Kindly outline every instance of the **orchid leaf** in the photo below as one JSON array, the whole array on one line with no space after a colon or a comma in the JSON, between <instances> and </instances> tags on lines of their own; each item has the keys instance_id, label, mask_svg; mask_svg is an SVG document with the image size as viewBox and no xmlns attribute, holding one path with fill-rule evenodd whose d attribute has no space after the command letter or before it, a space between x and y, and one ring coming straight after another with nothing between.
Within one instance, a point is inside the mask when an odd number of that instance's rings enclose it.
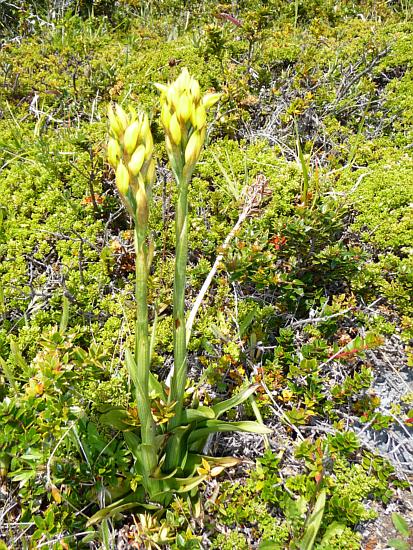
<instances>
[{"instance_id":1,"label":"orchid leaf","mask_svg":"<svg viewBox=\"0 0 413 550\"><path fill-rule=\"evenodd\" d=\"M242 432L253 433L263 435L272 433L272 430L263 425L253 421L233 422L227 422L216 420L209 420L204 422L202 427L193 431L190 435L188 441L189 445L201 439L208 437L208 435L217 432Z\"/></svg>"},{"instance_id":2,"label":"orchid leaf","mask_svg":"<svg viewBox=\"0 0 413 550\"><path fill-rule=\"evenodd\" d=\"M200 420L201 421L209 419L215 419L216 417L213 408L201 406L196 409L189 409L183 410L181 416L181 420L182 424L188 424L192 422Z\"/></svg>"},{"instance_id":3,"label":"orchid leaf","mask_svg":"<svg viewBox=\"0 0 413 550\"><path fill-rule=\"evenodd\" d=\"M234 396L227 400L221 402L211 407L215 414L216 418L219 418L222 414L231 409L239 405L245 401L256 391L260 384L255 384L244 389Z\"/></svg>"}]
</instances>

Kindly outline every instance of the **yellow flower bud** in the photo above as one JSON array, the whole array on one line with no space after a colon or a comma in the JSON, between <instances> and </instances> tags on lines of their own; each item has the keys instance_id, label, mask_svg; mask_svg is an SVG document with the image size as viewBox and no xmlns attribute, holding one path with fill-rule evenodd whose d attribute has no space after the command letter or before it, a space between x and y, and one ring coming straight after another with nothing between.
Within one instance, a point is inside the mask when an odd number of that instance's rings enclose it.
<instances>
[{"instance_id":1,"label":"yellow flower bud","mask_svg":"<svg viewBox=\"0 0 413 550\"><path fill-rule=\"evenodd\" d=\"M121 150L119 144L117 140L113 138L110 138L108 143L107 152L107 156L109 163L112 165L115 169L121 156Z\"/></svg>"},{"instance_id":2,"label":"yellow flower bud","mask_svg":"<svg viewBox=\"0 0 413 550\"><path fill-rule=\"evenodd\" d=\"M126 129L124 135L123 141L125 150L128 155L131 155L135 149L140 131L140 124L137 120L130 125Z\"/></svg>"},{"instance_id":3,"label":"yellow flower bud","mask_svg":"<svg viewBox=\"0 0 413 550\"><path fill-rule=\"evenodd\" d=\"M192 135L189 140L185 150L185 162L187 165L191 165L195 164L198 159L203 144L203 140L202 142L200 133L196 131Z\"/></svg>"},{"instance_id":4,"label":"yellow flower bud","mask_svg":"<svg viewBox=\"0 0 413 550\"><path fill-rule=\"evenodd\" d=\"M182 137L181 130L179 123L177 119L176 113L174 113L171 118L168 129L172 142L179 146Z\"/></svg>"},{"instance_id":5,"label":"yellow flower bud","mask_svg":"<svg viewBox=\"0 0 413 550\"><path fill-rule=\"evenodd\" d=\"M153 152L153 138L151 132L149 132L146 136L144 143L145 147L145 160L147 160L152 156Z\"/></svg>"},{"instance_id":6,"label":"yellow flower bud","mask_svg":"<svg viewBox=\"0 0 413 550\"><path fill-rule=\"evenodd\" d=\"M161 123L166 130L169 126L171 115L170 109L167 103L165 101L162 105L161 114Z\"/></svg>"},{"instance_id":7,"label":"yellow flower bud","mask_svg":"<svg viewBox=\"0 0 413 550\"><path fill-rule=\"evenodd\" d=\"M145 159L145 146L141 145L140 145L133 154L129 163L128 164L128 168L132 176L136 176L140 171L142 167L143 163Z\"/></svg>"},{"instance_id":8,"label":"yellow flower bud","mask_svg":"<svg viewBox=\"0 0 413 550\"><path fill-rule=\"evenodd\" d=\"M174 148L170 138L167 134L165 137L165 145L168 156L171 157L174 153Z\"/></svg>"},{"instance_id":9,"label":"yellow flower bud","mask_svg":"<svg viewBox=\"0 0 413 550\"><path fill-rule=\"evenodd\" d=\"M193 78L191 80L190 88L190 92L193 99L196 104L199 103L200 99L200 87L198 81Z\"/></svg>"},{"instance_id":10,"label":"yellow flower bud","mask_svg":"<svg viewBox=\"0 0 413 550\"><path fill-rule=\"evenodd\" d=\"M193 114L193 117L191 117L191 121L193 125L196 129L201 129L205 126L206 122L206 111L203 105L199 105Z\"/></svg>"},{"instance_id":11,"label":"yellow flower bud","mask_svg":"<svg viewBox=\"0 0 413 550\"><path fill-rule=\"evenodd\" d=\"M223 94L215 93L210 93L205 95L202 99L202 105L206 108L204 109L208 109L218 102L222 95Z\"/></svg>"},{"instance_id":12,"label":"yellow flower bud","mask_svg":"<svg viewBox=\"0 0 413 550\"><path fill-rule=\"evenodd\" d=\"M152 185L153 181L154 183L155 175L155 167L156 169L155 161L152 159L149 164L147 171L145 180L148 185Z\"/></svg>"},{"instance_id":13,"label":"yellow flower bud","mask_svg":"<svg viewBox=\"0 0 413 550\"><path fill-rule=\"evenodd\" d=\"M109 105L108 108L108 115L110 126L110 128L112 132L115 136L119 137L122 135L123 131L122 127L115 114L111 105Z\"/></svg>"},{"instance_id":14,"label":"yellow flower bud","mask_svg":"<svg viewBox=\"0 0 413 550\"><path fill-rule=\"evenodd\" d=\"M181 92L188 89L190 84L191 78L189 74L188 70L185 66L175 82L175 85L178 92Z\"/></svg>"},{"instance_id":15,"label":"yellow flower bud","mask_svg":"<svg viewBox=\"0 0 413 550\"><path fill-rule=\"evenodd\" d=\"M166 99L167 99L168 106L169 106L171 110L175 110L176 111L179 99L179 94L176 89L172 84L168 89L167 95Z\"/></svg>"},{"instance_id":16,"label":"yellow flower bud","mask_svg":"<svg viewBox=\"0 0 413 550\"><path fill-rule=\"evenodd\" d=\"M136 211L137 223L141 225L146 226L148 221L148 210L147 195L145 189L144 183L141 177L139 179L139 185L137 190L135 194L136 206Z\"/></svg>"},{"instance_id":17,"label":"yellow flower bud","mask_svg":"<svg viewBox=\"0 0 413 550\"><path fill-rule=\"evenodd\" d=\"M179 118L184 124L189 120L191 113L192 107L192 103L186 92L184 92L180 97L178 106L177 110L177 114Z\"/></svg>"},{"instance_id":18,"label":"yellow flower bud","mask_svg":"<svg viewBox=\"0 0 413 550\"><path fill-rule=\"evenodd\" d=\"M129 188L129 182L130 180L129 173L122 160L120 160L119 164L116 171L116 183L119 191L122 195L126 195L127 192Z\"/></svg>"},{"instance_id":19,"label":"yellow flower bud","mask_svg":"<svg viewBox=\"0 0 413 550\"><path fill-rule=\"evenodd\" d=\"M138 115L134 107L130 105L128 108L129 112L130 123L132 123L136 121L138 117Z\"/></svg>"},{"instance_id":20,"label":"yellow flower bud","mask_svg":"<svg viewBox=\"0 0 413 550\"><path fill-rule=\"evenodd\" d=\"M168 86L158 83L154 83L155 87L163 94L167 94L168 90Z\"/></svg>"},{"instance_id":21,"label":"yellow flower bud","mask_svg":"<svg viewBox=\"0 0 413 550\"><path fill-rule=\"evenodd\" d=\"M125 112L122 107L118 104L116 104L115 107L116 115L117 119L121 126L123 130L123 131L127 129L128 123L128 118Z\"/></svg>"},{"instance_id":22,"label":"yellow flower bud","mask_svg":"<svg viewBox=\"0 0 413 550\"><path fill-rule=\"evenodd\" d=\"M142 117L142 123L141 132L143 140L144 141L146 140L148 135L151 133L150 129L149 120L145 112Z\"/></svg>"}]
</instances>

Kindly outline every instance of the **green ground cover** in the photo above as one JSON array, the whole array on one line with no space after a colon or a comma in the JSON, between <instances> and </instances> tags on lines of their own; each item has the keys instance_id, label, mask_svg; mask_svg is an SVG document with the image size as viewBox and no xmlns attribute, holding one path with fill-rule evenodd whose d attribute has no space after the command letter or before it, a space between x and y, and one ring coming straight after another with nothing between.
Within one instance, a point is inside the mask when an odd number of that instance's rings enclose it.
<instances>
[{"instance_id":1,"label":"green ground cover","mask_svg":"<svg viewBox=\"0 0 413 550\"><path fill-rule=\"evenodd\" d=\"M397 338L402 362L394 367L406 373L413 364L413 155L413 11L408 1L249 0L237 3L125 0L121 2L78 2L50 13L48 2L21 1L0 4L0 416L3 425L0 434L0 548L114 548L122 542L141 548L320 548L369 548L368 527L390 502L407 520L409 508L396 499L401 490L408 494L408 473L355 436L362 425L389 433L400 425L411 437L412 395L407 383L390 410L383 408L373 384L384 366L373 359ZM229 474L209 478L198 492L176 497L167 510L138 508L108 515L89 526L88 519L115 501L126 485L135 492L141 483L122 431L104 421L108 407L124 407L130 432L139 425L139 412L124 359L125 349L133 346L135 325L133 232L131 221L117 194L114 175L106 160L107 107L111 100L145 110L150 118L158 166L149 223L155 251L149 278L150 323L157 315L157 335L151 368L163 380L171 364L173 345L172 299L176 186L168 167L155 82L168 83L185 67L198 79L202 90L223 93L208 118L207 141L189 189L189 258L186 301L189 309L220 251L224 254L197 316L189 349L188 404L194 396L207 407L237 394L244 382L260 384L254 400L227 414L229 420L255 420L258 414L274 431L265 445L260 435L221 437L208 454L252 457ZM409 548L412 523L393 517L393 548ZM243 212L246 217L226 248L221 246ZM161 421L169 414L161 402L153 401L153 412Z\"/></svg>"}]
</instances>

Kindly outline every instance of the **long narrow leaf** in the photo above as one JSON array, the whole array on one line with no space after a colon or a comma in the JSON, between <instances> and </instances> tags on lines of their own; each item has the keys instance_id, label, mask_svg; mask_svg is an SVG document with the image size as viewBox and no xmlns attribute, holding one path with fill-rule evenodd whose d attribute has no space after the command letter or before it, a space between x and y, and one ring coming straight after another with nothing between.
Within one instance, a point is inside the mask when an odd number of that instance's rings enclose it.
<instances>
[{"instance_id":1,"label":"long narrow leaf","mask_svg":"<svg viewBox=\"0 0 413 550\"><path fill-rule=\"evenodd\" d=\"M4 375L12 388L14 392L18 393L18 386L17 384L12 370L3 358L0 355L0 365L3 371Z\"/></svg>"},{"instance_id":2,"label":"long narrow leaf","mask_svg":"<svg viewBox=\"0 0 413 550\"><path fill-rule=\"evenodd\" d=\"M251 386L250 386L245 389L227 400L221 402L211 407L215 414L216 418L218 418L224 413L232 408L237 406L244 402L251 395L256 391L260 384L256 384Z\"/></svg>"},{"instance_id":3,"label":"long narrow leaf","mask_svg":"<svg viewBox=\"0 0 413 550\"><path fill-rule=\"evenodd\" d=\"M216 418L213 408L208 407L204 406L201 406L197 409L187 409L182 412L181 419L182 424L188 424L195 421L212 419Z\"/></svg>"},{"instance_id":4,"label":"long narrow leaf","mask_svg":"<svg viewBox=\"0 0 413 550\"><path fill-rule=\"evenodd\" d=\"M88 521L86 525L88 527L103 520L104 519L112 517L124 511L137 507L141 507L148 510L157 510L161 507L154 504L145 504L145 494L143 488L139 487L136 491L98 511Z\"/></svg>"},{"instance_id":5,"label":"long narrow leaf","mask_svg":"<svg viewBox=\"0 0 413 550\"><path fill-rule=\"evenodd\" d=\"M137 373L135 360L132 354L129 349L126 349L125 354L126 365L128 370L128 372L134 386L137 387L138 385Z\"/></svg>"},{"instance_id":6,"label":"long narrow leaf","mask_svg":"<svg viewBox=\"0 0 413 550\"><path fill-rule=\"evenodd\" d=\"M263 435L272 433L272 430L256 422L249 421L239 422L233 422L233 423L214 420L209 420L204 423L204 427L198 429L192 432L189 437L188 442L189 445L201 439L205 438L210 434L217 432L245 432Z\"/></svg>"},{"instance_id":7,"label":"long narrow leaf","mask_svg":"<svg viewBox=\"0 0 413 550\"><path fill-rule=\"evenodd\" d=\"M138 459L139 455L139 447L141 443L140 439L135 433L131 432L124 432L123 436L128 447L135 459Z\"/></svg>"},{"instance_id":8,"label":"long narrow leaf","mask_svg":"<svg viewBox=\"0 0 413 550\"><path fill-rule=\"evenodd\" d=\"M178 466L181 468L185 467L186 460L188 452L188 438L190 426L180 426L174 430L168 441L166 449L166 456L164 465L164 469L167 473Z\"/></svg>"},{"instance_id":9,"label":"long narrow leaf","mask_svg":"<svg viewBox=\"0 0 413 550\"><path fill-rule=\"evenodd\" d=\"M307 521L304 535L300 543L300 550L312 550L314 545L317 534L321 525L322 518L323 518L326 501L326 491L322 490L319 495L315 504L313 511Z\"/></svg>"}]
</instances>

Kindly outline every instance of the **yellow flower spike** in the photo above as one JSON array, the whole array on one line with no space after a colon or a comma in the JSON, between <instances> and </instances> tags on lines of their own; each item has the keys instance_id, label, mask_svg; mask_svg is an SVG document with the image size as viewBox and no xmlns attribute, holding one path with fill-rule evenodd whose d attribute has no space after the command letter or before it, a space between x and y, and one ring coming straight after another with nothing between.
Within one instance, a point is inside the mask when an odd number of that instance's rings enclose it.
<instances>
[{"instance_id":1,"label":"yellow flower spike","mask_svg":"<svg viewBox=\"0 0 413 550\"><path fill-rule=\"evenodd\" d=\"M121 125L114 112L113 108L110 104L108 107L108 115L110 126L110 128L113 134L118 137L122 137L121 136L123 132L123 129Z\"/></svg>"},{"instance_id":2,"label":"yellow flower spike","mask_svg":"<svg viewBox=\"0 0 413 550\"><path fill-rule=\"evenodd\" d=\"M195 164L198 159L203 143L201 140L201 136L199 132L194 132L189 140L185 150L185 162L187 166Z\"/></svg>"},{"instance_id":3,"label":"yellow flower spike","mask_svg":"<svg viewBox=\"0 0 413 550\"><path fill-rule=\"evenodd\" d=\"M139 121L135 121L130 125L126 129L124 135L123 141L125 150L128 155L131 155L135 149L138 139L141 128Z\"/></svg>"},{"instance_id":4,"label":"yellow flower spike","mask_svg":"<svg viewBox=\"0 0 413 550\"><path fill-rule=\"evenodd\" d=\"M121 156L121 150L119 144L117 140L113 138L110 138L108 143L107 152L107 157L109 162L113 168L116 168L119 160Z\"/></svg>"},{"instance_id":5,"label":"yellow flower spike","mask_svg":"<svg viewBox=\"0 0 413 550\"><path fill-rule=\"evenodd\" d=\"M144 145L140 145L133 154L128 164L128 168L132 176L138 175L141 169L145 159L146 150Z\"/></svg>"},{"instance_id":6,"label":"yellow flower spike","mask_svg":"<svg viewBox=\"0 0 413 550\"><path fill-rule=\"evenodd\" d=\"M219 100L222 96L222 94L218 93L210 93L205 95L202 99L202 105L206 108L204 109L208 109L218 102Z\"/></svg>"},{"instance_id":7,"label":"yellow flower spike","mask_svg":"<svg viewBox=\"0 0 413 550\"><path fill-rule=\"evenodd\" d=\"M116 184L120 193L125 196L127 192L129 188L130 177L128 170L124 164L122 160L120 160L119 164L116 171Z\"/></svg>"},{"instance_id":8,"label":"yellow flower spike","mask_svg":"<svg viewBox=\"0 0 413 550\"><path fill-rule=\"evenodd\" d=\"M179 145L181 141L182 137L182 135L180 125L178 121L176 113L174 113L171 118L168 129L170 135L171 141L177 145Z\"/></svg>"},{"instance_id":9,"label":"yellow flower spike","mask_svg":"<svg viewBox=\"0 0 413 550\"><path fill-rule=\"evenodd\" d=\"M179 118L183 124L187 124L186 123L189 119L191 115L192 107L193 109L192 103L186 92L183 92L181 96L180 97L177 112Z\"/></svg>"},{"instance_id":10,"label":"yellow flower spike","mask_svg":"<svg viewBox=\"0 0 413 550\"><path fill-rule=\"evenodd\" d=\"M129 123L127 114L125 112L122 107L118 104L116 104L115 107L116 117L123 131L125 131Z\"/></svg>"}]
</instances>

